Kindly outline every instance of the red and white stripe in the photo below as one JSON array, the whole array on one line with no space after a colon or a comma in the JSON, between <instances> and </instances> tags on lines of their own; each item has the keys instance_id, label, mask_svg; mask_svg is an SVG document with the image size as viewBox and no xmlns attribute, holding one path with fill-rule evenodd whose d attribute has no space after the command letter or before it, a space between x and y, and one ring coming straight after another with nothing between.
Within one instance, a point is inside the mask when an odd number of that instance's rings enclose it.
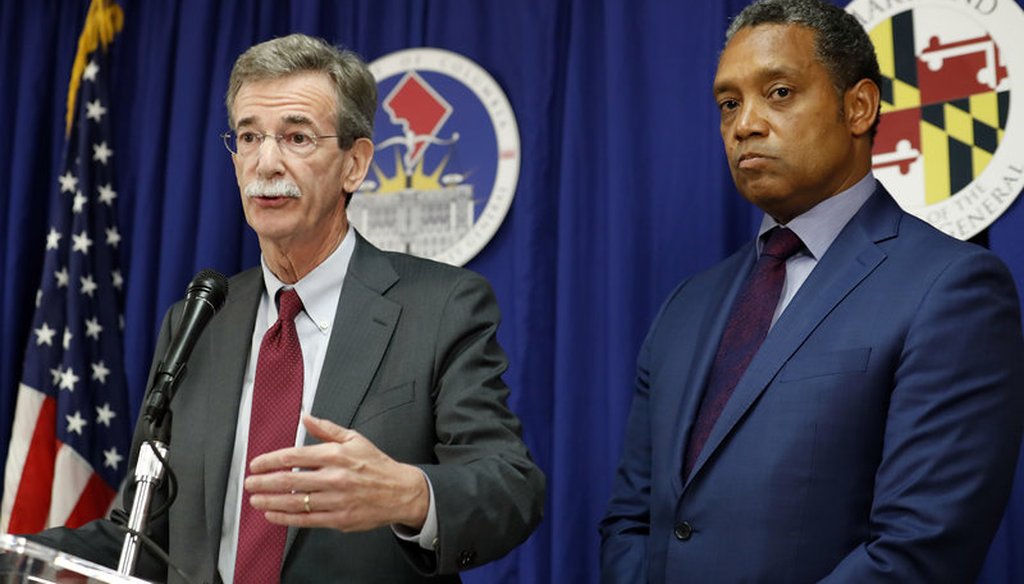
<instances>
[{"instance_id":1,"label":"red and white stripe","mask_svg":"<svg viewBox=\"0 0 1024 584\"><path fill-rule=\"evenodd\" d=\"M116 493L93 470L89 462L73 449L59 441L56 436L57 406L56 400L29 386L20 384L14 422L5 472L3 501L0 510L0 532L17 534L34 533L46 528L60 526L76 527L105 515L114 501Z\"/></svg>"}]
</instances>

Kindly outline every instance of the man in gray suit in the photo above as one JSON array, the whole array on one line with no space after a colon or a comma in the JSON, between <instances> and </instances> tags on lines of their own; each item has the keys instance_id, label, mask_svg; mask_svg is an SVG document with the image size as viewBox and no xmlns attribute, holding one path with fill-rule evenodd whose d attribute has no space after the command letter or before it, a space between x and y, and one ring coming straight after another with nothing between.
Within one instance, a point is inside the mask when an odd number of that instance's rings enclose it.
<instances>
[{"instance_id":1,"label":"man in gray suit","mask_svg":"<svg viewBox=\"0 0 1024 584\"><path fill-rule=\"evenodd\" d=\"M195 582L381 582L458 581L457 572L500 557L527 538L541 519L545 480L522 443L520 423L506 406L508 389L501 378L508 362L495 337L500 316L488 282L472 272L374 248L349 226L345 206L366 175L373 155L372 124L376 108L376 82L358 56L307 36L293 35L253 46L235 62L226 99L231 129L224 139L232 155L246 219L259 237L263 265L231 278L229 299L199 339L172 403L174 433L168 459L179 483L171 512L156 519L149 530L177 568ZM109 521L96 521L78 530L52 530L33 538L110 566L117 561L122 535ZM144 553L138 574L151 579L182 581L182 576ZM175 334L183 306L179 302L166 315L156 354L161 356ZM284 420L287 444L254 437ZM292 340L267 366L268 338L277 335ZM136 456L147 425L140 423L132 455ZM298 307L294 319L278 315Z\"/></svg>"}]
</instances>

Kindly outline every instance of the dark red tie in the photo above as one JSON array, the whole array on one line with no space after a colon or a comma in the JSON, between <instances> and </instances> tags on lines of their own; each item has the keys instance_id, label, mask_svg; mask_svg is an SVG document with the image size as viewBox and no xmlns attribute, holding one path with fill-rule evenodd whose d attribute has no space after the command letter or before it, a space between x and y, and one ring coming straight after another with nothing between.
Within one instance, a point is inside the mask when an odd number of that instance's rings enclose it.
<instances>
[{"instance_id":1,"label":"dark red tie","mask_svg":"<svg viewBox=\"0 0 1024 584\"><path fill-rule=\"evenodd\" d=\"M698 414L687 445L683 474L684 480L688 477L714 425L732 394L733 390L769 331L784 283L786 260L803 248L802 240L789 229L776 227L771 230L762 252L736 300L718 348Z\"/></svg>"},{"instance_id":2,"label":"dark red tie","mask_svg":"<svg viewBox=\"0 0 1024 584\"><path fill-rule=\"evenodd\" d=\"M294 289L279 292L279 314L277 322L268 329L262 341L256 367L246 459L245 476L249 476L249 464L256 456L278 449L294 446L302 399L303 381L303 359L294 321L295 316L303 309L302 303ZM249 505L249 497L243 490L240 516L234 581L248 583L279 583L283 551L287 533L287 527L268 523L263 513Z\"/></svg>"}]
</instances>

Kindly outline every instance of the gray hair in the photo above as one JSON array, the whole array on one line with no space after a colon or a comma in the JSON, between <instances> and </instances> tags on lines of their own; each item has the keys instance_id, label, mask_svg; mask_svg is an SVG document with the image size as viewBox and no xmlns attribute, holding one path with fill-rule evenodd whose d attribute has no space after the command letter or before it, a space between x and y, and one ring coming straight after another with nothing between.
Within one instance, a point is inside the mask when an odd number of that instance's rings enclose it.
<instances>
[{"instance_id":1,"label":"gray hair","mask_svg":"<svg viewBox=\"0 0 1024 584\"><path fill-rule=\"evenodd\" d=\"M840 97L862 79L868 79L881 89L882 79L874 47L866 31L853 15L836 6L820 0L760 0L747 7L734 18L726 33L726 45L740 29L766 24L795 24L807 27L815 33L815 57L826 69ZM876 119L868 135L873 139L877 131L880 114Z\"/></svg>"},{"instance_id":2,"label":"gray hair","mask_svg":"<svg viewBox=\"0 0 1024 584\"><path fill-rule=\"evenodd\" d=\"M336 132L339 136L339 145L344 149L349 149L357 138L372 138L374 117L377 105L377 88L375 79L360 56L351 51L337 48L322 39L300 34L293 34L288 36L273 39L253 46L240 55L233 66L225 99L230 127L234 129L233 104L242 86L249 82L282 78L299 72L316 72L325 74L330 80L335 89L337 109Z\"/></svg>"}]
</instances>

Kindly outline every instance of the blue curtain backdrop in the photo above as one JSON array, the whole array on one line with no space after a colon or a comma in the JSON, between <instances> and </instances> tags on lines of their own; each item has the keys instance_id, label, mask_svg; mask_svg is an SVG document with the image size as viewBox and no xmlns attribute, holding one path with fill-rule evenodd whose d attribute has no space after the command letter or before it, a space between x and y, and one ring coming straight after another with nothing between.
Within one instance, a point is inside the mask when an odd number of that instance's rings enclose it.
<instances>
[{"instance_id":1,"label":"blue curtain backdrop","mask_svg":"<svg viewBox=\"0 0 1024 584\"><path fill-rule=\"evenodd\" d=\"M125 346L134 409L139 406L161 316L198 269L209 266L230 274L259 261L256 240L243 221L230 161L217 135L226 128L223 97L231 62L252 43L296 31L317 35L360 52L369 60L407 47L434 46L464 54L490 72L506 91L519 122L523 161L515 200L500 232L470 265L493 282L506 320L500 335L513 363L506 379L514 390L511 405L524 421L527 442L550 480L545 522L528 542L502 561L467 574L466 582L597 582L597 523L606 503L631 395L635 352L661 300L680 279L718 261L752 235L757 215L735 192L724 161L710 87L727 17L739 11L747 1L679 2L608 0L303 0L164 1L123 0L125 27L113 46L113 103L122 264L126 273ZM0 461L6 455L15 395L44 248L48 191L58 172L68 78L88 0L4 0L0 10L0 320ZM1024 473L1018 468L1018 488L981 579L986 583L1024 582ZM989 229L990 246L1009 263L1024 290L1024 210L1017 203Z\"/></svg>"}]
</instances>

